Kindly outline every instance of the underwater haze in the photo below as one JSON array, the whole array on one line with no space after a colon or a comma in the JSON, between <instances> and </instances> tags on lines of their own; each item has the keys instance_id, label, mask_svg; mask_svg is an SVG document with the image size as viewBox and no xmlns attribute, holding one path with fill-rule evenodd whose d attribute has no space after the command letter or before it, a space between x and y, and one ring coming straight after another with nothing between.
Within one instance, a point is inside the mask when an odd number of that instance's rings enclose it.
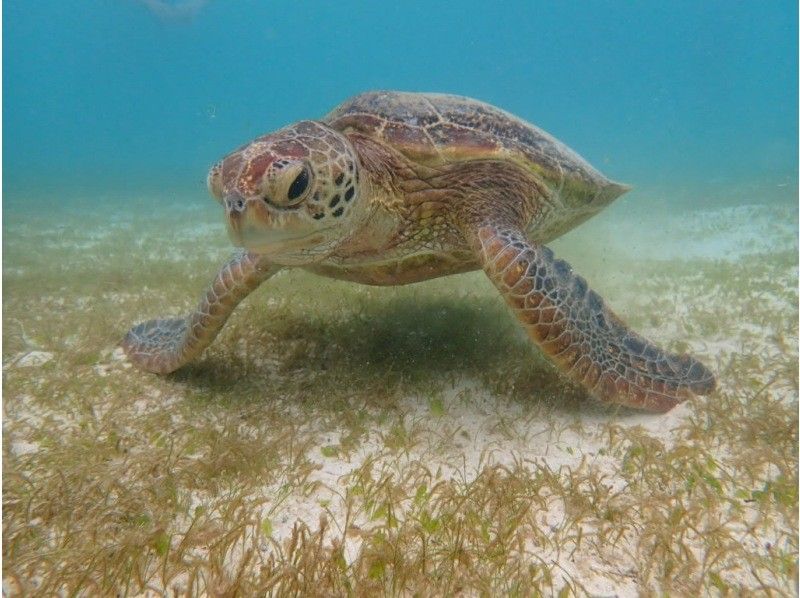
<instances>
[{"instance_id":1,"label":"underwater haze","mask_svg":"<svg viewBox=\"0 0 800 598\"><path fill-rule=\"evenodd\" d=\"M4 185L6 201L37 196L61 203L77 195L126 196L145 190L197 193L201 202L205 170L224 153L254 137L300 119L320 117L349 96L371 89L448 92L478 98L513 112L557 136L615 179L629 182L644 193L657 190L666 200L792 199L797 182L797 8L794 2L457 2L353 2L319 3L255 1L91 1L80 4L46 0L33 3L11 0L4 5Z\"/></svg>"},{"instance_id":2,"label":"underwater haze","mask_svg":"<svg viewBox=\"0 0 800 598\"><path fill-rule=\"evenodd\" d=\"M6 0L3 4L3 309L2 566L4 596L277 596L484 595L489 596L798 595L798 3L769 1L278 2L270 0ZM374 89L455 93L496 105L548 131L609 177L633 187L605 210L548 245L633 329L668 352L695 356L716 377L717 389L656 414L599 402L562 374L528 336L482 270L403 286L376 287L323 278L298 268L282 270L243 300L211 346L173 374L158 375L135 368L119 345L127 331L142 321L190 314L232 251L222 209L205 188L209 166L248 141L298 120L320 118L350 96Z\"/></svg>"}]
</instances>

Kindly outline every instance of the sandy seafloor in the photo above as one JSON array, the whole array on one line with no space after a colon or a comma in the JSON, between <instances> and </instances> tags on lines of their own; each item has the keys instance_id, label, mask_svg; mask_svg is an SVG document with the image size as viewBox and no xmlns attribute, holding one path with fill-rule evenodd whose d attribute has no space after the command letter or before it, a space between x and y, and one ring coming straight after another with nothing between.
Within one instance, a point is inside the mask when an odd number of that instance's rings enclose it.
<instances>
[{"instance_id":1,"label":"sandy seafloor","mask_svg":"<svg viewBox=\"0 0 800 598\"><path fill-rule=\"evenodd\" d=\"M596 596L744 592L794 594L797 589L797 215L793 206L756 203L696 210L628 198L552 245L626 321L664 346L693 352L719 374L719 391L658 416L596 404L568 384L533 349L480 272L397 289L372 288L324 280L299 272L281 273L244 302L204 358L182 372L162 378L132 369L116 345L129 326L144 319L187 312L230 251L217 207L200 199L134 198L67 209L5 209L3 234L3 557L4 595L66 593L152 595L168 590L225 595L251 592L486 594L572 591Z\"/></svg>"}]
</instances>

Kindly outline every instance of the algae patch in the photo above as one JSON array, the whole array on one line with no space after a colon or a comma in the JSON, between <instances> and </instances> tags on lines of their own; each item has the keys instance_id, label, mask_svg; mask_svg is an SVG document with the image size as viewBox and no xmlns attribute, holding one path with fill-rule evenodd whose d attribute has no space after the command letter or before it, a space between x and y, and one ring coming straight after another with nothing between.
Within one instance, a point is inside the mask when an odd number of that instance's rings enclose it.
<instances>
[{"instance_id":1,"label":"algae patch","mask_svg":"<svg viewBox=\"0 0 800 598\"><path fill-rule=\"evenodd\" d=\"M3 586L10 595L137 594L150 589L188 593L271 594L479 593L616 594L792 593L797 573L797 263L794 242L727 259L696 255L683 261L645 260L612 247L604 262L602 226L566 240L557 247L633 326L670 348L690 350L710 363L720 379L719 392L658 417L592 404L581 390L567 384L530 344L482 275L464 275L401 288L377 289L321 279L299 271L281 274L243 303L212 347L198 362L166 378L134 371L115 348L122 335L136 320L189 310L229 249L210 212L188 210L169 231L153 216L120 210L115 221L39 216L35 222L14 215L5 232L3 514Z\"/></svg>"}]
</instances>

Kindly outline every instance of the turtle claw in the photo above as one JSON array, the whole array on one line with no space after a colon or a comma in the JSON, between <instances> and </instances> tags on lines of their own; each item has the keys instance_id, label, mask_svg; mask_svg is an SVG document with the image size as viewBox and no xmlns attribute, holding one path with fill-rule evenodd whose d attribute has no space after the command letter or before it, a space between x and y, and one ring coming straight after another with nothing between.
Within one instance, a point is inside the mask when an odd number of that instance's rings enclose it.
<instances>
[{"instance_id":1,"label":"turtle claw","mask_svg":"<svg viewBox=\"0 0 800 598\"><path fill-rule=\"evenodd\" d=\"M183 363L183 357L181 349L185 343L187 327L187 318L153 319L139 324L127 333L122 342L121 346L132 363L137 367L146 371L161 374L167 374L179 368Z\"/></svg>"}]
</instances>

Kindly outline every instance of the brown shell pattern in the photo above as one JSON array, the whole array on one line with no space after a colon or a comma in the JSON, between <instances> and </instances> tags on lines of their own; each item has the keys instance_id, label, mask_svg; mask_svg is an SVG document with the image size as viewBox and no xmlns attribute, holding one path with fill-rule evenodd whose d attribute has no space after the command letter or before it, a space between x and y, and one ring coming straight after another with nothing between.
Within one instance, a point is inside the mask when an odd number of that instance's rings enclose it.
<instances>
[{"instance_id":1,"label":"brown shell pattern","mask_svg":"<svg viewBox=\"0 0 800 598\"><path fill-rule=\"evenodd\" d=\"M478 159L507 159L533 170L552 188L560 190L566 187L586 192L587 199L592 198L600 191L617 196L627 190L626 186L613 183L560 141L526 121L488 104L466 97L442 94L374 91L358 95L344 102L325 117L326 124L344 133L357 132L387 143L418 162L433 167L444 162Z\"/></svg>"}]
</instances>

